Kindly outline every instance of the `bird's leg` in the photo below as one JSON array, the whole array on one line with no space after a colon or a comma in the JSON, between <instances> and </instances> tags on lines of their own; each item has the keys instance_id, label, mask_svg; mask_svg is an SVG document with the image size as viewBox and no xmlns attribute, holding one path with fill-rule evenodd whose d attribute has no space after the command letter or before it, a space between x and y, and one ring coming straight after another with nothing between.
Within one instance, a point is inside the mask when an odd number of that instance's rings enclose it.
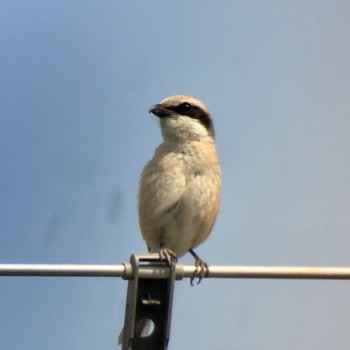
<instances>
[{"instance_id":1,"label":"bird's leg","mask_svg":"<svg viewBox=\"0 0 350 350\"><path fill-rule=\"evenodd\" d=\"M160 259L165 261L171 266L176 263L178 259L177 258L176 254L171 250L162 246L159 251Z\"/></svg>"},{"instance_id":2,"label":"bird's leg","mask_svg":"<svg viewBox=\"0 0 350 350\"><path fill-rule=\"evenodd\" d=\"M191 286L193 286L193 282L195 278L199 278L197 283L198 285L201 281L203 277L207 277L209 273L209 265L205 262L191 249L189 251L192 256L194 257L195 261L195 266L196 268L190 280Z\"/></svg>"}]
</instances>

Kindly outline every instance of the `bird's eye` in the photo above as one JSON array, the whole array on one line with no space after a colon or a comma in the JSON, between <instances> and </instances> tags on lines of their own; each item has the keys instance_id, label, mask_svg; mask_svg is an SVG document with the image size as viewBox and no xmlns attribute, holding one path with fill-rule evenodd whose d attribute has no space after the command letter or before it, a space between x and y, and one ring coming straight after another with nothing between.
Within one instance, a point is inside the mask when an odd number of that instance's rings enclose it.
<instances>
[{"instance_id":1,"label":"bird's eye","mask_svg":"<svg viewBox=\"0 0 350 350\"><path fill-rule=\"evenodd\" d=\"M192 109L193 105L189 103L186 102L182 104L182 107L183 111L188 112Z\"/></svg>"}]
</instances>

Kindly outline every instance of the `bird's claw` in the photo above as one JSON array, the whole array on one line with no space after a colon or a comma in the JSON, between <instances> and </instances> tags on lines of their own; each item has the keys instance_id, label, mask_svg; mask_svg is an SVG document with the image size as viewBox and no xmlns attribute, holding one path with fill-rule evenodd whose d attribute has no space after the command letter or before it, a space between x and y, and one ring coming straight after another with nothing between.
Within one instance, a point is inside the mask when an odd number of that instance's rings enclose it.
<instances>
[{"instance_id":1,"label":"bird's claw","mask_svg":"<svg viewBox=\"0 0 350 350\"><path fill-rule=\"evenodd\" d=\"M171 266L176 263L178 259L177 258L176 254L171 250L167 248L161 248L159 253L160 257L161 260L165 261Z\"/></svg>"},{"instance_id":2,"label":"bird's claw","mask_svg":"<svg viewBox=\"0 0 350 350\"><path fill-rule=\"evenodd\" d=\"M205 262L194 252L192 248L190 249L189 250L190 254L192 255L195 260L195 269L190 281L191 286L195 285L193 283L193 282L195 278L198 278L197 285L200 283L203 277L208 277L209 273L209 265Z\"/></svg>"},{"instance_id":3,"label":"bird's claw","mask_svg":"<svg viewBox=\"0 0 350 350\"><path fill-rule=\"evenodd\" d=\"M195 262L195 270L190 280L191 287L195 285L193 283L196 278L198 278L197 285L200 283L203 277L208 277L209 271L209 265L205 262L198 258Z\"/></svg>"}]
</instances>

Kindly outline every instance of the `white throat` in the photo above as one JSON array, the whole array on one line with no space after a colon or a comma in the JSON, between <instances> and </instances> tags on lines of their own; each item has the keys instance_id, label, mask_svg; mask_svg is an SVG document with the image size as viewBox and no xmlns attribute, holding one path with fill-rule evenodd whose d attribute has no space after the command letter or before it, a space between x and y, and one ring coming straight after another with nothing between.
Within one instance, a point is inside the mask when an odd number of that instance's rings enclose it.
<instances>
[{"instance_id":1,"label":"white throat","mask_svg":"<svg viewBox=\"0 0 350 350\"><path fill-rule=\"evenodd\" d=\"M204 125L201 124L200 121L186 116L176 115L178 116L162 118L160 120L161 131L165 141L176 142L180 141L201 140L212 139Z\"/></svg>"}]
</instances>

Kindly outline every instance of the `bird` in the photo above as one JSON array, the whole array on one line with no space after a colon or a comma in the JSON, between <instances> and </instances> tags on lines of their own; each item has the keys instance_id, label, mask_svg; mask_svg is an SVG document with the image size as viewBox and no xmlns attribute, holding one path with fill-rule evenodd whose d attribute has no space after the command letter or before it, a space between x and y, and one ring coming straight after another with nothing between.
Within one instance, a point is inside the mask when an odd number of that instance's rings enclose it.
<instances>
[{"instance_id":1,"label":"bird","mask_svg":"<svg viewBox=\"0 0 350 350\"><path fill-rule=\"evenodd\" d=\"M208 264L201 259L193 250L207 238L213 228L219 209L221 186L221 170L215 146L215 136L213 122L208 109L204 103L192 97L183 95L175 95L165 99L149 108L149 112L158 117L163 138L163 142L157 147L152 158L145 166L140 179L138 201L139 222L142 235L151 253L159 253L161 259L166 261L169 265L174 266L178 258L189 252L194 257L196 269L191 281L192 286L194 278L198 277L198 283L209 273ZM138 336L145 336L149 335L150 323L147 318L136 325L135 332ZM122 329L117 342L122 345L124 334Z\"/></svg>"},{"instance_id":2,"label":"bird","mask_svg":"<svg viewBox=\"0 0 350 350\"><path fill-rule=\"evenodd\" d=\"M219 207L221 187L221 170L215 146L215 135L213 122L208 109L204 103L190 96L176 95L164 99L159 103L150 107L149 112L158 117L163 141L156 149L152 158L145 166L140 179L138 201L139 222L142 235L151 253L159 253L161 258L171 264L175 263L177 259L188 252L194 257L196 269L191 281L197 276L200 280L209 273L208 266L193 250L206 239L212 230L218 213Z\"/></svg>"}]
</instances>

